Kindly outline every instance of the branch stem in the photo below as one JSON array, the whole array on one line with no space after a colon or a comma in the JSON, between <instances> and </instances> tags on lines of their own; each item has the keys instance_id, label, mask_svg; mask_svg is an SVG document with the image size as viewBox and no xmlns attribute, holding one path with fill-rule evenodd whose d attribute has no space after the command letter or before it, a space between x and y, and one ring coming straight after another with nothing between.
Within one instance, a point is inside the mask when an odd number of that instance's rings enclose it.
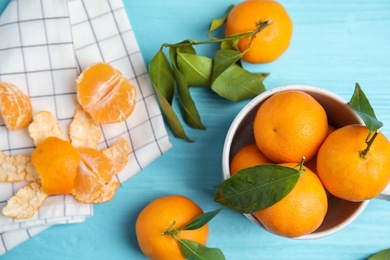
<instances>
[{"instance_id":1,"label":"branch stem","mask_svg":"<svg viewBox=\"0 0 390 260\"><path fill-rule=\"evenodd\" d=\"M209 40L202 41L192 40L188 40L183 42L170 44L172 43L163 43L160 49L162 49L165 47L178 47L189 46L207 44L220 43L224 41L229 41L238 40L245 37L251 36L251 39L248 48L249 49L251 44L257 33L261 31L266 27L271 24L272 24L272 20L269 20L265 22L260 22L257 24L257 28L253 30L225 37L226 38L213 38Z\"/></svg>"}]
</instances>

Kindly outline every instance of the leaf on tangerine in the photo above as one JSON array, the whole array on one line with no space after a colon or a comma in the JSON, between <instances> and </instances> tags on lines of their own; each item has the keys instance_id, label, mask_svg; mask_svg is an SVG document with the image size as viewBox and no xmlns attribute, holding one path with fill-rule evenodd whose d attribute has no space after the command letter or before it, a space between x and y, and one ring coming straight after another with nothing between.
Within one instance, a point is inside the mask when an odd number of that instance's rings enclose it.
<instances>
[{"instance_id":1,"label":"leaf on tangerine","mask_svg":"<svg viewBox=\"0 0 390 260\"><path fill-rule=\"evenodd\" d=\"M232 176L221 183L217 189L214 199L217 202L227 207L242 213L252 213L270 206L281 200L292 191L299 179L301 172L293 168L274 164L264 164L240 170Z\"/></svg>"},{"instance_id":2,"label":"leaf on tangerine","mask_svg":"<svg viewBox=\"0 0 390 260\"><path fill-rule=\"evenodd\" d=\"M209 248L198 243L193 241L185 240L178 239L179 244L181 251L183 255L186 259L201 260L224 260L225 258L221 250L217 248Z\"/></svg>"},{"instance_id":3,"label":"leaf on tangerine","mask_svg":"<svg viewBox=\"0 0 390 260\"><path fill-rule=\"evenodd\" d=\"M219 213L222 209L222 208L208 212L204 213L193 220L185 225L182 229L183 230L194 230L200 228L206 224Z\"/></svg>"},{"instance_id":4,"label":"leaf on tangerine","mask_svg":"<svg viewBox=\"0 0 390 260\"><path fill-rule=\"evenodd\" d=\"M378 120L372 107L368 99L358 83L356 83L354 92L349 103L349 104L353 110L355 110L357 114L361 117L367 127L370 131L371 132L373 132L377 130L383 126L382 122Z\"/></svg>"}]
</instances>

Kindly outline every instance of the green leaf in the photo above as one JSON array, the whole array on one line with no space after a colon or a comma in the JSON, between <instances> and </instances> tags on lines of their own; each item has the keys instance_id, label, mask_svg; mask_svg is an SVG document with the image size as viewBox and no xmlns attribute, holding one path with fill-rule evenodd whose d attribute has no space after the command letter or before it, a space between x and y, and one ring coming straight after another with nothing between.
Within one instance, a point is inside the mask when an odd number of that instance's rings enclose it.
<instances>
[{"instance_id":1,"label":"green leaf","mask_svg":"<svg viewBox=\"0 0 390 260\"><path fill-rule=\"evenodd\" d=\"M171 67L167 58L162 50L160 49L153 58L150 63L148 67L148 71L152 82L155 87L159 90L161 94L166 100L171 105L174 93L174 76L172 72Z\"/></svg>"},{"instance_id":2,"label":"green leaf","mask_svg":"<svg viewBox=\"0 0 390 260\"><path fill-rule=\"evenodd\" d=\"M175 51L174 55L175 59L174 59L176 62L176 56L179 51L181 53L196 54L196 52L195 48L191 45L190 45L192 41L186 40L179 43L179 46L173 47L169 48L171 49L173 48ZM188 43L187 44L189 45L182 45L184 44Z\"/></svg>"},{"instance_id":3,"label":"green leaf","mask_svg":"<svg viewBox=\"0 0 390 260\"><path fill-rule=\"evenodd\" d=\"M367 127L370 131L371 132L373 132L377 130L383 126L383 123L381 122L377 119L373 109L367 97L366 96L358 83L356 83L355 89L350 101L349 104L357 113L362 119Z\"/></svg>"},{"instance_id":4,"label":"green leaf","mask_svg":"<svg viewBox=\"0 0 390 260\"><path fill-rule=\"evenodd\" d=\"M221 207L220 209L219 209L205 213L199 216L187 224L181 229L183 230L194 230L200 228L206 224L219 213L222 209Z\"/></svg>"},{"instance_id":5,"label":"green leaf","mask_svg":"<svg viewBox=\"0 0 390 260\"><path fill-rule=\"evenodd\" d=\"M195 260L224 260L225 258L221 250L217 248L208 248L196 242L187 240L183 240L179 239L178 241L183 255L186 259Z\"/></svg>"},{"instance_id":6,"label":"green leaf","mask_svg":"<svg viewBox=\"0 0 390 260\"><path fill-rule=\"evenodd\" d=\"M233 64L234 64L239 60L243 57L242 56L241 52L235 50L231 50L225 49L227 50L218 50L215 55L214 62L214 64L212 72L212 82L223 72L229 67Z\"/></svg>"},{"instance_id":7,"label":"green leaf","mask_svg":"<svg viewBox=\"0 0 390 260\"><path fill-rule=\"evenodd\" d=\"M211 74L213 62L209 57L196 55L196 54L183 53L179 52L177 57L177 61L178 67L188 82L189 86L209 86L210 84Z\"/></svg>"},{"instance_id":8,"label":"green leaf","mask_svg":"<svg viewBox=\"0 0 390 260\"><path fill-rule=\"evenodd\" d=\"M227 207L243 213L252 213L270 206L284 198L295 186L299 179L301 172L293 168L272 164L265 164L244 169L239 171L232 176L221 183L217 189L214 199L217 202Z\"/></svg>"},{"instance_id":9,"label":"green leaf","mask_svg":"<svg viewBox=\"0 0 390 260\"><path fill-rule=\"evenodd\" d=\"M189 86L188 82L184 76L178 68L178 65L176 61L177 53L183 49L172 46L169 51L171 59L175 77L177 83L179 99L180 99L180 106L182 110L183 117L185 122L192 127L199 129L206 129L201 120L199 113L193 100L190 93ZM190 51L191 49L186 48L185 51Z\"/></svg>"},{"instance_id":10,"label":"green leaf","mask_svg":"<svg viewBox=\"0 0 390 260\"><path fill-rule=\"evenodd\" d=\"M261 81L264 81L266 77L267 77L271 74L267 73L254 73L254 75L258 77Z\"/></svg>"},{"instance_id":11,"label":"green leaf","mask_svg":"<svg viewBox=\"0 0 390 260\"><path fill-rule=\"evenodd\" d=\"M208 34L211 39L210 35L211 33L212 32L221 27L225 22L230 12L234 6L235 5L230 5L225 12L225 13L220 16L216 18L212 19L211 23L209 27Z\"/></svg>"},{"instance_id":12,"label":"green leaf","mask_svg":"<svg viewBox=\"0 0 390 260\"><path fill-rule=\"evenodd\" d=\"M237 50L238 52L238 42L241 40L238 38L236 39L230 39L224 40L221 42L220 49L225 50Z\"/></svg>"},{"instance_id":13,"label":"green leaf","mask_svg":"<svg viewBox=\"0 0 390 260\"><path fill-rule=\"evenodd\" d=\"M233 64L224 71L216 78L212 84L211 89L215 92L220 96L228 99L234 101L239 101L254 97L266 90L261 80L255 75L242 68L242 67L236 64Z\"/></svg>"},{"instance_id":14,"label":"green leaf","mask_svg":"<svg viewBox=\"0 0 390 260\"><path fill-rule=\"evenodd\" d=\"M186 134L176 114L171 106L174 92L174 76L173 74L167 58L162 50L159 50L150 63L148 67L148 71L150 75L151 81L157 96L162 112L166 119L169 126L174 134L174 135L187 141L192 142L192 141Z\"/></svg>"},{"instance_id":15,"label":"green leaf","mask_svg":"<svg viewBox=\"0 0 390 260\"><path fill-rule=\"evenodd\" d=\"M160 106L169 126L174 134L176 136L185 140L189 142L193 142L192 141L186 134L176 114L170 104L156 87L154 87L156 93L159 101Z\"/></svg>"},{"instance_id":16,"label":"green leaf","mask_svg":"<svg viewBox=\"0 0 390 260\"><path fill-rule=\"evenodd\" d=\"M381 251L374 255L367 259L370 260L386 260L390 259L390 248L388 249L386 249Z\"/></svg>"}]
</instances>

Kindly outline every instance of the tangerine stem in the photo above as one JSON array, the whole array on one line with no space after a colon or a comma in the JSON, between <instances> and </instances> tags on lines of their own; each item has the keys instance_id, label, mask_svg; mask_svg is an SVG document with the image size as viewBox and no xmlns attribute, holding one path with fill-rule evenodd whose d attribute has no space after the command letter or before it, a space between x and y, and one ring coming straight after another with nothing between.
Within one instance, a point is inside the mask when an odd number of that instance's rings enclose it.
<instances>
[{"instance_id":1,"label":"tangerine stem","mask_svg":"<svg viewBox=\"0 0 390 260\"><path fill-rule=\"evenodd\" d=\"M257 22L257 25L258 27L255 31L251 36L251 38L248 45L248 48L241 53L244 54L249 51L250 47L251 49L252 43L253 41L256 36L256 34L260 33L261 31L269 25L273 23L273 21L272 20L268 20L264 22Z\"/></svg>"},{"instance_id":2,"label":"tangerine stem","mask_svg":"<svg viewBox=\"0 0 390 260\"><path fill-rule=\"evenodd\" d=\"M218 43L229 40L234 40L243 38L248 36L252 36L251 40L249 44L249 47L255 35L272 23L272 19L265 22L260 22L256 25L258 26L256 29L249 31L225 37L226 38L212 38L211 40L201 41L193 40L189 40L185 42L171 44L167 43L163 43L160 49L164 47L176 47L187 46L198 45L207 44Z\"/></svg>"},{"instance_id":3,"label":"tangerine stem","mask_svg":"<svg viewBox=\"0 0 390 260\"><path fill-rule=\"evenodd\" d=\"M172 224L161 234L162 236L165 235L170 235L175 236L179 231L178 229L174 228L174 226L176 223L175 219Z\"/></svg>"},{"instance_id":4,"label":"tangerine stem","mask_svg":"<svg viewBox=\"0 0 390 260\"><path fill-rule=\"evenodd\" d=\"M303 167L304 167L305 156L303 156L300 162L300 163L297 164L294 168L299 166L299 169L298 169L300 172L305 170L304 169Z\"/></svg>"},{"instance_id":5,"label":"tangerine stem","mask_svg":"<svg viewBox=\"0 0 390 260\"><path fill-rule=\"evenodd\" d=\"M369 151L376 137L379 133L379 131L375 131L374 135L370 138L370 137L372 133L371 130L366 139L367 146L365 150L361 151L360 155L364 158L367 154Z\"/></svg>"}]
</instances>

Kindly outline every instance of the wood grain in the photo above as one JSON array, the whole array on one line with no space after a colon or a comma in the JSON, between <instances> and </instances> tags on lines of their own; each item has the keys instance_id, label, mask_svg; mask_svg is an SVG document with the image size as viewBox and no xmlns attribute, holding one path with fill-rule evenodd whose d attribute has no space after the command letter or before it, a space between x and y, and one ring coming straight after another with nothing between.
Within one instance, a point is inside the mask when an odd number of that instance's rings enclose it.
<instances>
[{"instance_id":1,"label":"wood grain","mask_svg":"<svg viewBox=\"0 0 390 260\"><path fill-rule=\"evenodd\" d=\"M234 117L247 102L233 103L219 98L207 88L191 90L207 130L203 131L186 128L189 136L196 141L191 144L172 137L173 148L120 188L114 199L109 203L95 206L95 215L82 224L54 226L7 253L2 259L145 259L138 247L134 227L138 212L153 199L168 194L182 194L192 199L206 211L219 207L213 200L214 192L222 177L221 156L225 135ZM315 85L331 90L348 100L352 94L355 83L359 82L369 98L379 118L385 125L382 131L390 138L390 0L323 0L302 1L282 0L294 22L294 34L290 48L279 60L267 65L244 65L251 71L272 73L265 81L267 89L287 84L300 83ZM225 209L211 221L208 246L220 248L228 259L365 259L376 252L390 247L390 202L374 199L354 223L335 235L317 240L303 241L278 237L256 227L241 214ZM170 0L164 1L154 0L126 1L125 5L146 63L148 64L163 42L173 43L186 39L205 39L210 19L221 15L229 5L239 1L218 0L210 1L206 0L190 1ZM199 52L212 56L215 46L199 47Z\"/></svg>"}]
</instances>

